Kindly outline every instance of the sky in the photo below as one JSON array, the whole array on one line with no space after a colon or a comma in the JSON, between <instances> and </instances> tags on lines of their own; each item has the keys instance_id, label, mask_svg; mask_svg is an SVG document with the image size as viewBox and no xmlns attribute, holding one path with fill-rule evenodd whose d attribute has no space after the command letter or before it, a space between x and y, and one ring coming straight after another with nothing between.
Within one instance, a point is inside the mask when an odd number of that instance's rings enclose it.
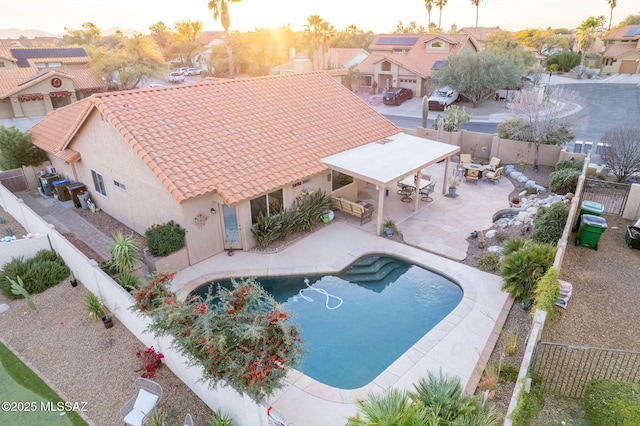
<instances>
[{"instance_id":1,"label":"sky","mask_svg":"<svg viewBox=\"0 0 640 426\"><path fill-rule=\"evenodd\" d=\"M65 33L64 28L80 29L84 22L92 22L102 30L118 27L146 33L151 24L161 21L171 27L177 21L189 19L203 21L203 30L221 30L221 25L213 20L211 12L206 8L207 0L68 0L62 1L40 0L2 0L11 3L11 7L3 7L0 16L0 29L35 29L57 34ZM412 21L427 27L427 15L423 0L394 0L388 1L350 0L243 0L230 5L231 30L249 31L259 27L275 28L289 24L293 30L302 30L307 18L313 14L318 15L337 29L343 29L352 24L363 30L370 30L376 33L392 32L400 20L406 25ZM505 30L515 31L527 28L574 28L590 16L604 15L608 21L611 10L606 0L485 0L480 3L478 25L482 27L499 27ZM470 0L450 0L442 10L442 28L448 31L454 23L459 28L475 25L475 9ZM639 0L618 0L612 16L614 26L629 15L640 12ZM435 6L431 13L432 22L438 23L439 11Z\"/></svg>"}]
</instances>

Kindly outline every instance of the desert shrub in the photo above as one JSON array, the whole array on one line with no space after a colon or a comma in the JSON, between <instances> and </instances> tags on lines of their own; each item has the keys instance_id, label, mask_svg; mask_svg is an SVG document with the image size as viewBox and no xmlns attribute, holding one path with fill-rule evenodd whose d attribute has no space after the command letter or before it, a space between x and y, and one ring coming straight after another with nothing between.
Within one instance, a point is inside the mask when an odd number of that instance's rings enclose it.
<instances>
[{"instance_id":1,"label":"desert shrub","mask_svg":"<svg viewBox=\"0 0 640 426\"><path fill-rule=\"evenodd\" d=\"M514 237L505 241L502 251L502 256L506 256L513 252L520 250L525 244L526 240L521 237Z\"/></svg>"},{"instance_id":2,"label":"desert shrub","mask_svg":"<svg viewBox=\"0 0 640 426\"><path fill-rule=\"evenodd\" d=\"M549 176L549 187L550 191L560 194L565 194L571 192L575 192L576 188L581 172L577 170L567 168L552 172Z\"/></svg>"},{"instance_id":3,"label":"desert shrub","mask_svg":"<svg viewBox=\"0 0 640 426\"><path fill-rule=\"evenodd\" d=\"M509 238L507 234L499 231L500 232L496 232L495 237L496 242L499 244L501 244Z\"/></svg>"},{"instance_id":4,"label":"desert shrub","mask_svg":"<svg viewBox=\"0 0 640 426\"><path fill-rule=\"evenodd\" d=\"M502 289L508 292L515 300L522 301L530 301L533 297L535 288L538 281L547 271L553 264L556 252L556 248L550 244L526 243L521 249L505 255L501 263L501 269L500 274L503 278L503 282Z\"/></svg>"},{"instance_id":5,"label":"desert shrub","mask_svg":"<svg viewBox=\"0 0 640 426\"><path fill-rule=\"evenodd\" d=\"M560 285L558 279L558 273L555 267L551 266L544 276L540 279L535 288L534 293L534 303L532 313L533 313L538 309L545 311L547 314L546 319L551 322L555 321L558 317L558 312L555 304L560 294Z\"/></svg>"},{"instance_id":6,"label":"desert shrub","mask_svg":"<svg viewBox=\"0 0 640 426\"><path fill-rule=\"evenodd\" d=\"M170 221L162 225L157 224L152 226L145 231L145 236L147 240L150 253L154 256L165 256L178 250L184 247L186 230L173 221Z\"/></svg>"},{"instance_id":7,"label":"desert shrub","mask_svg":"<svg viewBox=\"0 0 640 426\"><path fill-rule=\"evenodd\" d=\"M505 382L509 382L516 383L519 372L518 367L511 363L502 363L500 367L499 376L500 381Z\"/></svg>"},{"instance_id":8,"label":"desert shrub","mask_svg":"<svg viewBox=\"0 0 640 426\"><path fill-rule=\"evenodd\" d=\"M281 234L282 220L276 215L267 215L262 212L260 212L256 218L256 224L250 229L256 238L257 244L261 247L267 247L273 242L281 238L282 232Z\"/></svg>"},{"instance_id":9,"label":"desert shrub","mask_svg":"<svg viewBox=\"0 0 640 426\"><path fill-rule=\"evenodd\" d=\"M5 264L0 272L0 289L4 295L11 299L21 298L21 295L16 295L11 292L11 284L9 279L16 280L19 275L24 285L24 289L30 294L40 293L57 284L68 277L71 272L62 259L54 250L40 250L33 258L26 260L22 257L14 258Z\"/></svg>"},{"instance_id":10,"label":"desert shrub","mask_svg":"<svg viewBox=\"0 0 640 426\"><path fill-rule=\"evenodd\" d=\"M496 253L488 252L484 252L475 256L476 266L479 269L483 271L492 273L500 271L500 256Z\"/></svg>"},{"instance_id":11,"label":"desert shrub","mask_svg":"<svg viewBox=\"0 0 640 426\"><path fill-rule=\"evenodd\" d=\"M640 384L617 381L605 380L591 380L585 388L584 401L585 413L588 424L594 426L608 426L614 424L622 426L635 426L640 424ZM615 418L615 422L611 421Z\"/></svg>"},{"instance_id":12,"label":"desert shrub","mask_svg":"<svg viewBox=\"0 0 640 426\"><path fill-rule=\"evenodd\" d=\"M568 207L563 203L552 203L549 207L540 207L533 221L534 229L531 238L534 242L541 243L548 243L555 246L562 236L564 229L566 225L569 212Z\"/></svg>"},{"instance_id":13,"label":"desert shrub","mask_svg":"<svg viewBox=\"0 0 640 426\"><path fill-rule=\"evenodd\" d=\"M581 60L581 55L575 52L569 51L563 51L552 54L548 57L546 63L549 70L555 65L555 70L564 72L568 72L575 67L580 64Z\"/></svg>"},{"instance_id":14,"label":"desert shrub","mask_svg":"<svg viewBox=\"0 0 640 426\"><path fill-rule=\"evenodd\" d=\"M584 164L584 160L577 161L575 160L564 160L559 162L558 162L555 167L555 171L557 171L567 169L582 171Z\"/></svg>"},{"instance_id":15,"label":"desert shrub","mask_svg":"<svg viewBox=\"0 0 640 426\"><path fill-rule=\"evenodd\" d=\"M116 280L120 286L126 290L130 293L134 292L138 288L139 282L138 278L127 271L121 274Z\"/></svg>"}]
</instances>

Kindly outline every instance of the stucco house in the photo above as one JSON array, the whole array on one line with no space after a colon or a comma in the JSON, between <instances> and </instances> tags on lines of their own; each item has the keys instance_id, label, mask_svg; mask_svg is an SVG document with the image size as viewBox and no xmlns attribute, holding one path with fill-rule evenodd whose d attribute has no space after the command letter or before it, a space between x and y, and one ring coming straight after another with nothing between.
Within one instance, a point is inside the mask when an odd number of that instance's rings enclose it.
<instances>
[{"instance_id":1,"label":"stucco house","mask_svg":"<svg viewBox=\"0 0 640 426\"><path fill-rule=\"evenodd\" d=\"M640 25L628 25L623 27L612 29L603 39L606 48L602 54L602 73L609 73L632 74L640 73Z\"/></svg>"},{"instance_id":2,"label":"stucco house","mask_svg":"<svg viewBox=\"0 0 640 426\"><path fill-rule=\"evenodd\" d=\"M38 48L0 47L0 118L17 118L35 116L43 116L57 108L65 106L96 93L106 90L106 84L93 74L89 66L90 57L82 47L59 48L55 47Z\"/></svg>"},{"instance_id":3,"label":"stucco house","mask_svg":"<svg viewBox=\"0 0 640 426\"><path fill-rule=\"evenodd\" d=\"M173 220L185 227L189 263L193 264L228 249L250 249L256 245L251 229L258 213L290 206L302 191L318 191L356 201L359 188L367 184L356 173L349 176L328 166L322 159L367 146L373 149L392 149L391 138L402 134L398 128L325 72L309 73L241 79L207 79L195 84L97 94L51 113L30 130L34 144L47 152L53 167L73 182L85 183L96 206L140 234L150 226ZM420 169L422 162L395 173L393 158L383 153L371 158L390 163L382 185L395 185L395 179ZM412 151L403 144L399 152L413 161L419 156L421 143L428 149L445 145L419 138L419 142L403 141L416 149ZM438 151L433 159L439 161L458 148L447 145L445 151ZM372 167L374 161L365 159L363 167Z\"/></svg>"},{"instance_id":4,"label":"stucco house","mask_svg":"<svg viewBox=\"0 0 640 426\"><path fill-rule=\"evenodd\" d=\"M367 91L379 93L388 87L403 87L412 90L415 96L423 96L427 94L426 82L433 72L441 68L448 57L466 51L478 52L479 48L473 38L468 34L387 34L377 35L368 48L371 54L357 66L361 76L360 90Z\"/></svg>"}]
</instances>

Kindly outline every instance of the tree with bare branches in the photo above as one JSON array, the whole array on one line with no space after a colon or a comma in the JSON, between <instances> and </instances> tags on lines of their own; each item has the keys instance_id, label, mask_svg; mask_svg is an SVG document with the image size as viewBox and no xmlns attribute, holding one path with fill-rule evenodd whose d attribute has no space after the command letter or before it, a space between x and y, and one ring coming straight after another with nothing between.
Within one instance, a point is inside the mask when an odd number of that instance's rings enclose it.
<instances>
[{"instance_id":1,"label":"tree with bare branches","mask_svg":"<svg viewBox=\"0 0 640 426\"><path fill-rule=\"evenodd\" d=\"M640 173L640 126L626 125L612 128L605 132L600 141L606 145L600 157L603 164L609 168L619 181L624 181L635 173Z\"/></svg>"},{"instance_id":2,"label":"tree with bare branches","mask_svg":"<svg viewBox=\"0 0 640 426\"><path fill-rule=\"evenodd\" d=\"M539 151L540 144L553 145L562 145L574 139L572 128L575 124L575 109L579 108L580 102L578 94L574 91L561 87L551 89L548 85L545 91L522 90L518 99L510 104L517 118L505 121L498 126L498 134L502 138L535 143L534 169L538 169Z\"/></svg>"}]
</instances>

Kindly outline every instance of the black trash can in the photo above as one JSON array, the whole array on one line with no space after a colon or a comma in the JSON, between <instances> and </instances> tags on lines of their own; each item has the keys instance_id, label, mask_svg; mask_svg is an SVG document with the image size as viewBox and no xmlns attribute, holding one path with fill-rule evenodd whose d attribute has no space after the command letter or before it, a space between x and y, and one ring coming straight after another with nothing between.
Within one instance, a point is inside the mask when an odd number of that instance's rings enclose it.
<instances>
[{"instance_id":1,"label":"black trash can","mask_svg":"<svg viewBox=\"0 0 640 426\"><path fill-rule=\"evenodd\" d=\"M81 208L81 204L79 199L78 198L78 194L87 190L85 184L81 183L74 183L67 186L67 189L73 202L75 207L77 208Z\"/></svg>"}]
</instances>

